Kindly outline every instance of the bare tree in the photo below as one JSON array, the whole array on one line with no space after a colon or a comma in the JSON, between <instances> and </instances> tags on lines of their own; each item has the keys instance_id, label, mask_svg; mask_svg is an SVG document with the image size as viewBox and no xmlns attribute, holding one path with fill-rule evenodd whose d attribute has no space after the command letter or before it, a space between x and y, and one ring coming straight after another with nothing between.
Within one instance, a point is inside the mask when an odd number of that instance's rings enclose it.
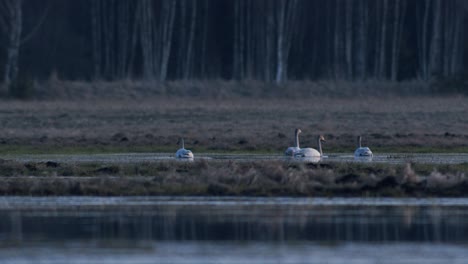
<instances>
[{"instance_id":1,"label":"bare tree","mask_svg":"<svg viewBox=\"0 0 468 264\"><path fill-rule=\"evenodd\" d=\"M6 88L10 87L11 83L17 80L18 74L18 64L21 40L22 29L23 25L22 14L22 0L0 0L0 24L2 31L6 32L8 37L7 40L7 53L5 65L4 79L4 83Z\"/></svg>"},{"instance_id":2,"label":"bare tree","mask_svg":"<svg viewBox=\"0 0 468 264\"><path fill-rule=\"evenodd\" d=\"M391 72L391 77L390 77L392 81L397 81L398 76L399 62L399 58L401 43L402 35L404 20L406 12L406 1L397 0L395 1L394 16L393 32L392 43L392 49Z\"/></svg>"},{"instance_id":3,"label":"bare tree","mask_svg":"<svg viewBox=\"0 0 468 264\"><path fill-rule=\"evenodd\" d=\"M176 0L169 0L164 7L164 12L167 12L168 16L166 20L164 21L163 26L163 47L162 54L161 67L159 79L161 81L165 81L167 78L168 71L169 57L171 53L172 43L172 38L176 9Z\"/></svg>"},{"instance_id":4,"label":"bare tree","mask_svg":"<svg viewBox=\"0 0 468 264\"><path fill-rule=\"evenodd\" d=\"M463 44L465 43L463 32L464 32L464 22L466 14L468 10L468 3L465 1L459 0L454 8L455 8L455 18L453 23L455 23L453 40L451 52L451 60L450 71L452 76L456 76L461 73L463 68L464 46ZM466 9L457 8L461 6Z\"/></svg>"},{"instance_id":5,"label":"bare tree","mask_svg":"<svg viewBox=\"0 0 468 264\"><path fill-rule=\"evenodd\" d=\"M343 59L344 42L344 38L342 37L343 27L341 18L342 16L342 0L336 0L335 18L334 39L334 71L335 79L339 79L343 78L343 70L342 66L344 63Z\"/></svg>"},{"instance_id":6,"label":"bare tree","mask_svg":"<svg viewBox=\"0 0 468 264\"><path fill-rule=\"evenodd\" d=\"M194 63L193 52L195 40L195 35L197 16L197 1L192 1L192 5L191 10L192 8L191 16L189 36L187 51L187 53L184 70L184 74L183 79L187 79L192 76L192 67Z\"/></svg>"},{"instance_id":7,"label":"bare tree","mask_svg":"<svg viewBox=\"0 0 468 264\"><path fill-rule=\"evenodd\" d=\"M345 26L345 36L346 42L345 40L346 46L345 50L346 58L346 75L348 80L352 80L353 78L353 1L348 0L344 2L346 3L345 10L346 23Z\"/></svg>"},{"instance_id":8,"label":"bare tree","mask_svg":"<svg viewBox=\"0 0 468 264\"><path fill-rule=\"evenodd\" d=\"M292 36L294 28L296 27L295 23L297 16L296 17L297 12L298 0L279 0L277 8L277 51L276 76L275 80L278 84L283 82L287 80L288 62L288 58L291 45Z\"/></svg>"},{"instance_id":9,"label":"bare tree","mask_svg":"<svg viewBox=\"0 0 468 264\"><path fill-rule=\"evenodd\" d=\"M367 1L360 0L358 8L359 13L358 22L359 20L358 29L357 47L356 64L356 74L358 78L362 80L367 78L367 57L368 49L367 51L368 28L368 22L369 18Z\"/></svg>"},{"instance_id":10,"label":"bare tree","mask_svg":"<svg viewBox=\"0 0 468 264\"><path fill-rule=\"evenodd\" d=\"M442 13L441 6L442 8L442 0L434 0L433 10L434 16L432 35L430 50L430 62L429 66L430 70L430 77L434 77L439 76L441 72L442 54Z\"/></svg>"},{"instance_id":11,"label":"bare tree","mask_svg":"<svg viewBox=\"0 0 468 264\"><path fill-rule=\"evenodd\" d=\"M376 56L379 56L379 78L381 79L385 79L387 70L386 71L386 66L387 46L386 48L387 40L387 32L388 8L389 10L388 4L388 0L384 0L383 5L383 13L381 33L380 41L381 47L380 45L379 54Z\"/></svg>"}]
</instances>

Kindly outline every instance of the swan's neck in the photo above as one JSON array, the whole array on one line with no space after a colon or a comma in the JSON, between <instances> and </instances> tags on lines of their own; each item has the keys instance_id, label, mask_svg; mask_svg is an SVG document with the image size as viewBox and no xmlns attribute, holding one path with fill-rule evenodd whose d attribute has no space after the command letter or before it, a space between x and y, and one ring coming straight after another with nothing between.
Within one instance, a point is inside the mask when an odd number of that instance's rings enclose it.
<instances>
[{"instance_id":1,"label":"swan's neck","mask_svg":"<svg viewBox=\"0 0 468 264\"><path fill-rule=\"evenodd\" d=\"M357 147L360 148L361 148L362 145L361 144L362 139L363 138L359 137L357 139Z\"/></svg>"},{"instance_id":2,"label":"swan's neck","mask_svg":"<svg viewBox=\"0 0 468 264\"><path fill-rule=\"evenodd\" d=\"M295 134L295 140L294 144L295 142L295 147L298 148L299 148L299 134L297 131Z\"/></svg>"},{"instance_id":3,"label":"swan's neck","mask_svg":"<svg viewBox=\"0 0 468 264\"><path fill-rule=\"evenodd\" d=\"M182 137L181 142L181 148L184 149L185 148L184 145L184 140Z\"/></svg>"},{"instance_id":4,"label":"swan's neck","mask_svg":"<svg viewBox=\"0 0 468 264\"><path fill-rule=\"evenodd\" d=\"M321 156L323 156L322 148L320 136L318 139L318 147L320 155Z\"/></svg>"}]
</instances>

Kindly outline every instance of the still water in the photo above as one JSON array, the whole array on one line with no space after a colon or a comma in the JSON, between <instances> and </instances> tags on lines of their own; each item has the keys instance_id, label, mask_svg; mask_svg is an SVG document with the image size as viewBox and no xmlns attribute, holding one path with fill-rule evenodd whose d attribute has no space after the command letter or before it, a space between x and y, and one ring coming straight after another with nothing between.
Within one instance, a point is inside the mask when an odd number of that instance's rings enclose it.
<instances>
[{"instance_id":1,"label":"still water","mask_svg":"<svg viewBox=\"0 0 468 264\"><path fill-rule=\"evenodd\" d=\"M400 199L318 198L165 197L2 197L0 201L0 263L231 263L468 263L468 199Z\"/></svg>"},{"instance_id":2,"label":"still water","mask_svg":"<svg viewBox=\"0 0 468 264\"><path fill-rule=\"evenodd\" d=\"M340 162L344 163L351 162L365 162L402 164L410 162L432 164L458 164L468 162L468 154L460 153L423 153L396 153L374 154L373 159L363 158L356 159L352 154L334 153L326 153L324 157L297 158L292 159L280 154L273 155L251 154L227 154L209 153L199 154L195 153L195 160L206 160L223 162L227 160L242 161L270 161L274 160L316 162ZM78 163L83 162L120 163L127 163L146 162L175 160L173 153L120 153L118 154L37 154L31 155L19 154L4 155L2 158L16 160L22 162L45 162L49 161Z\"/></svg>"}]
</instances>

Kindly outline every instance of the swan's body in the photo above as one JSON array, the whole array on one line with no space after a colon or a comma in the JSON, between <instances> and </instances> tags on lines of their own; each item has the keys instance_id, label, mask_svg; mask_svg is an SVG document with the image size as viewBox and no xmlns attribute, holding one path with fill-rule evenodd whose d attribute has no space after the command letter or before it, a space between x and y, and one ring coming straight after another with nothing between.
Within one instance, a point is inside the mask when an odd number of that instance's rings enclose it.
<instances>
[{"instance_id":1,"label":"swan's body","mask_svg":"<svg viewBox=\"0 0 468 264\"><path fill-rule=\"evenodd\" d=\"M317 139L318 146L318 150L311 148L306 148L300 149L294 153L294 156L297 157L322 157L323 155L323 153L321 143L321 142L326 140L324 138L321 134Z\"/></svg>"},{"instance_id":2,"label":"swan's body","mask_svg":"<svg viewBox=\"0 0 468 264\"><path fill-rule=\"evenodd\" d=\"M371 150L367 147L362 147L361 144L362 137L360 136L358 136L357 139L357 148L354 153L354 156L357 157L373 157L373 154Z\"/></svg>"},{"instance_id":3,"label":"swan's body","mask_svg":"<svg viewBox=\"0 0 468 264\"><path fill-rule=\"evenodd\" d=\"M295 129L295 137L294 146L292 147L288 147L286 151L285 150L285 155L288 156L294 156L296 152L300 151L299 142L299 134L302 132L299 128Z\"/></svg>"},{"instance_id":4,"label":"swan's body","mask_svg":"<svg viewBox=\"0 0 468 264\"><path fill-rule=\"evenodd\" d=\"M177 150L176 155L175 153L176 158L181 159L193 159L194 157L194 156L191 150L189 150L185 149L184 144L184 140L183 138L180 140L181 144L181 148Z\"/></svg>"}]
</instances>

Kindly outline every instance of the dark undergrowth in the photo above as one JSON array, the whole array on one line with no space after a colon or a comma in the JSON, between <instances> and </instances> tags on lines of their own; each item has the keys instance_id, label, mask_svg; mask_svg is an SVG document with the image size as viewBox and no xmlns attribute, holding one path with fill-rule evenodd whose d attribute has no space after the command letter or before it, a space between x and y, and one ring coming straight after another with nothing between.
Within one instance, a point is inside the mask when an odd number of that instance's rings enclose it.
<instances>
[{"instance_id":1,"label":"dark undergrowth","mask_svg":"<svg viewBox=\"0 0 468 264\"><path fill-rule=\"evenodd\" d=\"M3 160L0 163L0 195L100 195L104 196L117 195L202 195L231 196L334 196L387 197L434 197L438 196L459 197L468 195L468 180L466 176L468 169L468 163L455 165L395 164L349 163L307 163L280 161L216 161L200 160L193 162L166 161L117 164L85 163L23 162Z\"/></svg>"}]
</instances>

